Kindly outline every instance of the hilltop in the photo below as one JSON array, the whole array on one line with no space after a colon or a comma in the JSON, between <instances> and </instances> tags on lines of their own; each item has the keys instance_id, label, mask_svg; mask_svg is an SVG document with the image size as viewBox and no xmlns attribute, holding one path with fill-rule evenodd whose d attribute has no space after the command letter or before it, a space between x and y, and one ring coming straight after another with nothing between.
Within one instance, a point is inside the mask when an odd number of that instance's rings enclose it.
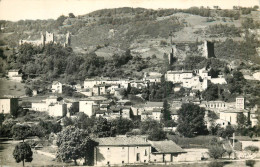
<instances>
[{"instance_id":1,"label":"hilltop","mask_svg":"<svg viewBox=\"0 0 260 167\"><path fill-rule=\"evenodd\" d=\"M9 65L3 64L4 69L17 67L21 68L21 65L11 63L12 57L16 57L18 52L18 43L20 39L31 40L36 40L41 38L41 32L47 31L53 33L55 42L63 44L67 32L71 32L71 47L73 51L68 54L77 54L80 60L87 56L91 58L90 54L94 54L105 60L100 60L103 64L106 59L110 59L114 56L123 55L127 50L131 50L131 56L145 58L142 65L138 58L120 67L120 71L127 71L135 74L134 76L142 76L142 72L152 70L161 72L166 57L171 51L173 42L177 48L177 57L180 64L186 57L195 56L202 56L202 50L201 46L205 40L214 42L216 58L229 62L238 59L260 64L259 49L259 34L256 30L260 28L260 14L257 7L251 8L234 8L234 10L225 10L193 7L188 9L162 9L156 10L140 8L127 8L105 9L96 11L88 14L75 17L72 13L68 16L61 16L56 20L22 20L17 22L1 21L1 31L0 42L3 52L9 61ZM43 51L39 50L35 52L39 55L34 57L34 61L44 62L52 58L47 57L43 58L38 54L50 55ZM38 71L23 67L25 71ZM81 74L83 79L86 74ZM106 71L111 68L107 67ZM135 62L139 62L137 66Z\"/></svg>"}]
</instances>

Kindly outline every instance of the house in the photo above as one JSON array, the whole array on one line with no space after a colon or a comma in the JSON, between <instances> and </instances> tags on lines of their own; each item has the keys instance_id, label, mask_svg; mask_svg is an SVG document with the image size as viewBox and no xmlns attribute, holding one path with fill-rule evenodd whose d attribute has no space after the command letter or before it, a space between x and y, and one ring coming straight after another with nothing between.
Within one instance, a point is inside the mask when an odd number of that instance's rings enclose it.
<instances>
[{"instance_id":1,"label":"house","mask_svg":"<svg viewBox=\"0 0 260 167\"><path fill-rule=\"evenodd\" d=\"M121 115L122 118L131 119L130 117L131 117L130 111L130 107L126 107L126 106L122 108Z\"/></svg>"},{"instance_id":2,"label":"house","mask_svg":"<svg viewBox=\"0 0 260 167\"><path fill-rule=\"evenodd\" d=\"M181 70L183 71L167 71L167 73L165 75L165 80L168 81L175 83L181 83L183 82L183 78L192 78L193 76L193 71L187 71Z\"/></svg>"},{"instance_id":3,"label":"house","mask_svg":"<svg viewBox=\"0 0 260 167\"><path fill-rule=\"evenodd\" d=\"M162 115L163 117L162 110L161 108L154 108L152 112L152 118L157 121L161 121Z\"/></svg>"},{"instance_id":4,"label":"house","mask_svg":"<svg viewBox=\"0 0 260 167\"><path fill-rule=\"evenodd\" d=\"M59 81L54 81L52 84L52 85L51 89L53 93L62 93L62 83L58 82Z\"/></svg>"},{"instance_id":5,"label":"house","mask_svg":"<svg viewBox=\"0 0 260 167\"><path fill-rule=\"evenodd\" d=\"M89 97L85 99L81 99L79 102L79 112L83 112L90 117L94 115L95 111L99 110L100 104L101 103L107 100L107 98L100 96L92 96L90 97Z\"/></svg>"},{"instance_id":6,"label":"house","mask_svg":"<svg viewBox=\"0 0 260 167\"><path fill-rule=\"evenodd\" d=\"M95 104L95 102L88 100L80 100L79 103L79 112L83 112L84 113L90 117L94 115L94 110L93 108L95 107L93 107Z\"/></svg>"},{"instance_id":7,"label":"house","mask_svg":"<svg viewBox=\"0 0 260 167\"><path fill-rule=\"evenodd\" d=\"M54 104L53 103L48 106L48 112L50 116L59 117L61 117L66 116L67 112L67 104L59 102L58 102Z\"/></svg>"},{"instance_id":8,"label":"house","mask_svg":"<svg viewBox=\"0 0 260 167\"><path fill-rule=\"evenodd\" d=\"M42 112L43 111L47 111L48 109L48 104L47 106L46 102L32 102L31 105L32 105L31 108L32 110L37 111L41 111Z\"/></svg>"},{"instance_id":9,"label":"house","mask_svg":"<svg viewBox=\"0 0 260 167\"><path fill-rule=\"evenodd\" d=\"M229 109L222 111L219 112L220 116L220 119L227 121L232 125L237 125L238 121L237 123L237 118L238 114L242 113L246 116L248 117L249 115L249 111L245 110L240 110L229 108Z\"/></svg>"},{"instance_id":10,"label":"house","mask_svg":"<svg viewBox=\"0 0 260 167\"><path fill-rule=\"evenodd\" d=\"M162 163L171 162L177 162L178 160L178 156L181 154L187 153L180 147L172 141L170 140L166 140L164 141L149 141L152 147L151 155L150 156L150 162L156 163L157 162L164 162Z\"/></svg>"},{"instance_id":11,"label":"house","mask_svg":"<svg viewBox=\"0 0 260 167\"><path fill-rule=\"evenodd\" d=\"M50 97L46 98L45 103L46 101L47 106L54 103L57 103L57 96L48 96Z\"/></svg>"},{"instance_id":12,"label":"house","mask_svg":"<svg viewBox=\"0 0 260 167\"><path fill-rule=\"evenodd\" d=\"M132 106L131 105L131 109L133 116L138 117L140 117L141 120L146 120L148 118L154 119L159 121L160 119L161 112L163 108L163 102L147 102L144 104L140 104Z\"/></svg>"},{"instance_id":13,"label":"house","mask_svg":"<svg viewBox=\"0 0 260 167\"><path fill-rule=\"evenodd\" d=\"M94 140L98 143L94 150L94 166L119 165L126 165L130 164L141 165L151 163L158 163L175 162L179 161L179 156L186 153L182 148L177 145L172 141L164 140L166 141L149 141L143 137L108 137L104 138L98 138Z\"/></svg>"},{"instance_id":14,"label":"house","mask_svg":"<svg viewBox=\"0 0 260 167\"><path fill-rule=\"evenodd\" d=\"M185 70L179 71L167 71L167 73L165 75L165 80L171 82L175 84L182 84L182 87L188 88L192 88L194 90L198 90L202 91L206 89L207 89L208 83L208 79L209 77L207 71L203 70L195 70L195 74L194 73L193 71L183 71ZM174 90L177 91L179 91L179 89ZM194 75L196 74L197 71L197 75Z\"/></svg>"},{"instance_id":15,"label":"house","mask_svg":"<svg viewBox=\"0 0 260 167\"><path fill-rule=\"evenodd\" d=\"M5 114L15 113L18 109L19 105L18 107L18 98L0 98L0 113Z\"/></svg>"},{"instance_id":16,"label":"house","mask_svg":"<svg viewBox=\"0 0 260 167\"><path fill-rule=\"evenodd\" d=\"M162 74L157 72L148 72L150 73L145 73L144 75L144 79L142 80L146 81L149 81L151 83L160 83L161 81Z\"/></svg>"},{"instance_id":17,"label":"house","mask_svg":"<svg viewBox=\"0 0 260 167\"><path fill-rule=\"evenodd\" d=\"M219 78L211 78L210 81L214 84L227 84L226 79L221 76L217 77Z\"/></svg>"},{"instance_id":18,"label":"house","mask_svg":"<svg viewBox=\"0 0 260 167\"><path fill-rule=\"evenodd\" d=\"M98 110L95 112L95 116L98 117L103 117L104 116L106 111L102 110Z\"/></svg>"},{"instance_id":19,"label":"house","mask_svg":"<svg viewBox=\"0 0 260 167\"><path fill-rule=\"evenodd\" d=\"M8 73L8 77L11 78L20 74L20 70L16 69L12 69L14 70L9 70Z\"/></svg>"},{"instance_id":20,"label":"house","mask_svg":"<svg viewBox=\"0 0 260 167\"><path fill-rule=\"evenodd\" d=\"M94 165L98 166L113 165L135 164L139 164L148 163L150 158L151 148L151 144L145 139L138 137L109 137L105 138L98 138L94 140L99 144L95 147L94 152Z\"/></svg>"},{"instance_id":21,"label":"house","mask_svg":"<svg viewBox=\"0 0 260 167\"><path fill-rule=\"evenodd\" d=\"M209 110L217 111L222 110L226 110L228 106L228 104L226 102L222 101L202 101L200 105L200 107L203 107Z\"/></svg>"},{"instance_id":22,"label":"house","mask_svg":"<svg viewBox=\"0 0 260 167\"><path fill-rule=\"evenodd\" d=\"M16 69L12 69L14 70L10 70L8 71L8 75L9 79L10 79L14 81L21 82L22 80L22 73L21 75L20 70Z\"/></svg>"}]
</instances>

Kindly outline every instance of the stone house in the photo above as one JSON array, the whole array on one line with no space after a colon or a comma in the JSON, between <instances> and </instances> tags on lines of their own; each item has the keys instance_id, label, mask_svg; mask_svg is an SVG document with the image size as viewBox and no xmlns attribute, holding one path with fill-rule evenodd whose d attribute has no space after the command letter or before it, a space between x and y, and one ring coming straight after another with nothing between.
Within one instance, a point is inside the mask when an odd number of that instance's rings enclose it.
<instances>
[{"instance_id":1,"label":"stone house","mask_svg":"<svg viewBox=\"0 0 260 167\"><path fill-rule=\"evenodd\" d=\"M17 82L21 82L22 81L22 77L21 70L15 69L11 70L9 70L8 73L9 80L10 79Z\"/></svg>"},{"instance_id":2,"label":"stone house","mask_svg":"<svg viewBox=\"0 0 260 167\"><path fill-rule=\"evenodd\" d=\"M175 162L179 161L179 155L186 153L186 151L185 151L180 147L172 141L170 140L166 140L164 141L149 141L152 147L152 149L150 157L150 162L157 163L159 162L164 163L171 162Z\"/></svg>"},{"instance_id":3,"label":"stone house","mask_svg":"<svg viewBox=\"0 0 260 167\"><path fill-rule=\"evenodd\" d=\"M51 88L51 89L53 93L62 93L62 83L61 83L57 81L53 81Z\"/></svg>"},{"instance_id":4,"label":"stone house","mask_svg":"<svg viewBox=\"0 0 260 167\"><path fill-rule=\"evenodd\" d=\"M141 137L107 137L105 138L98 138L94 140L98 143L94 150L94 165L97 166L116 165L139 164L141 165L151 163L155 163L170 162L179 161L178 156L181 154L187 153L172 141L149 141L145 138Z\"/></svg>"},{"instance_id":5,"label":"stone house","mask_svg":"<svg viewBox=\"0 0 260 167\"><path fill-rule=\"evenodd\" d=\"M4 114L8 114L13 113L17 111L19 106L18 105L18 98L0 98L0 113Z\"/></svg>"},{"instance_id":6,"label":"stone house","mask_svg":"<svg viewBox=\"0 0 260 167\"><path fill-rule=\"evenodd\" d=\"M51 104L48 106L48 112L50 116L59 117L61 117L66 116L67 112L67 104L61 102L57 102L59 103Z\"/></svg>"}]
</instances>

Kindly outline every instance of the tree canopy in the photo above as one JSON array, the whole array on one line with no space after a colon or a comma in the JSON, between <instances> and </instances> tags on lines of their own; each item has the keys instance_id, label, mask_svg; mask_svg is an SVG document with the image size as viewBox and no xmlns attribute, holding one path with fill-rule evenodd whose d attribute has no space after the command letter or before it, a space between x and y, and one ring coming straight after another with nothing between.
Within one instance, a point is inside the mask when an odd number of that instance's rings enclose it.
<instances>
[{"instance_id":1,"label":"tree canopy","mask_svg":"<svg viewBox=\"0 0 260 167\"><path fill-rule=\"evenodd\" d=\"M22 142L24 143L20 143L16 145L14 150L13 152L13 156L17 163L22 162L23 162L23 166L24 166L24 162L31 162L33 159L33 153L30 146L29 145L29 144Z\"/></svg>"},{"instance_id":2,"label":"tree canopy","mask_svg":"<svg viewBox=\"0 0 260 167\"><path fill-rule=\"evenodd\" d=\"M95 142L91 139L86 131L75 127L76 126L69 126L64 129L64 130L59 133L58 132L57 140L57 144L58 148L57 157L58 159L67 162L65 161L73 160L75 165L77 165L77 159L84 158L88 163L92 163L90 157L92 157L94 153L94 150Z\"/></svg>"},{"instance_id":3,"label":"tree canopy","mask_svg":"<svg viewBox=\"0 0 260 167\"><path fill-rule=\"evenodd\" d=\"M190 103L183 103L181 107L177 112L179 116L178 118L178 122L177 131L181 134L186 137L192 137L198 135L206 134L207 133L207 129L204 121L205 109L200 107L197 105Z\"/></svg>"}]
</instances>

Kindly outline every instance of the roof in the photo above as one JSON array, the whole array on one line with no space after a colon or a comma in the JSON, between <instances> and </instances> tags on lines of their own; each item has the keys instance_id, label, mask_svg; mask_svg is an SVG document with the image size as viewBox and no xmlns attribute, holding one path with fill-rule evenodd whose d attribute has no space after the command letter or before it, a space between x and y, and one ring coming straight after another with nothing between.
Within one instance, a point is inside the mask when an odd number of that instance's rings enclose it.
<instances>
[{"instance_id":1,"label":"roof","mask_svg":"<svg viewBox=\"0 0 260 167\"><path fill-rule=\"evenodd\" d=\"M163 102L147 102L146 105L148 107L163 107Z\"/></svg>"},{"instance_id":2,"label":"roof","mask_svg":"<svg viewBox=\"0 0 260 167\"><path fill-rule=\"evenodd\" d=\"M12 69L7 72L19 72L21 70L17 69Z\"/></svg>"},{"instance_id":3,"label":"roof","mask_svg":"<svg viewBox=\"0 0 260 167\"><path fill-rule=\"evenodd\" d=\"M150 144L151 142L152 148L153 146L156 150L157 151L152 153L186 153L186 151L185 151L179 146L177 144L170 140L167 140L163 141L149 141Z\"/></svg>"},{"instance_id":4,"label":"roof","mask_svg":"<svg viewBox=\"0 0 260 167\"><path fill-rule=\"evenodd\" d=\"M100 144L98 145L100 146L148 146L152 145L150 143L146 141L146 139L138 137L108 137L104 138L99 138L93 139Z\"/></svg>"}]
</instances>

